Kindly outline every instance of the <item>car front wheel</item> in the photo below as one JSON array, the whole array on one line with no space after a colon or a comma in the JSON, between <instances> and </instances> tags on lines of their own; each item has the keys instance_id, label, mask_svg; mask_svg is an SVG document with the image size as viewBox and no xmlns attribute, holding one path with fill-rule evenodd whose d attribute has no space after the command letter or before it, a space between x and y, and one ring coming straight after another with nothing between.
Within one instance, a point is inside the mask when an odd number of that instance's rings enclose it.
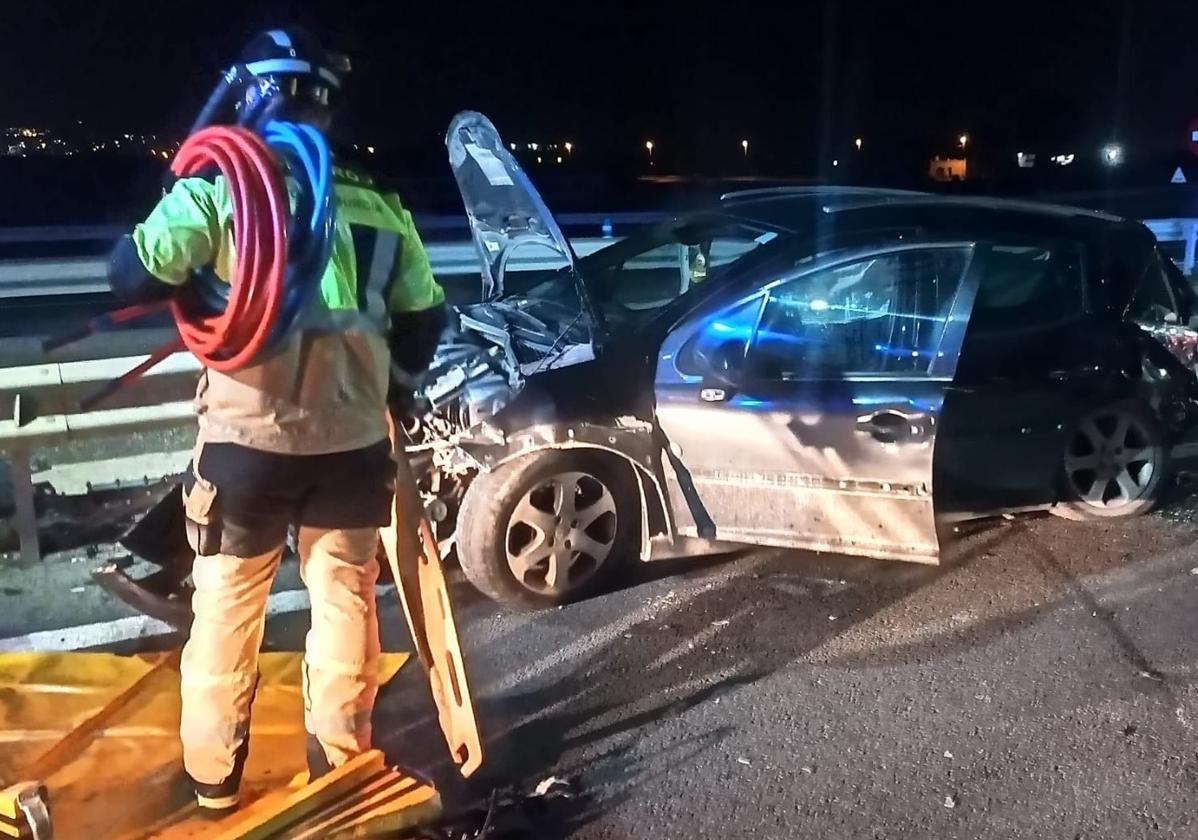
<instances>
[{"instance_id":1,"label":"car front wheel","mask_svg":"<svg viewBox=\"0 0 1198 840\"><path fill-rule=\"evenodd\" d=\"M1164 429L1160 421L1148 407L1134 400L1125 400L1098 409L1081 420L1068 436L1063 459L1062 500L1052 509L1053 513L1068 519L1093 521L1133 516L1148 512L1159 502L1165 488L1169 463L1169 449Z\"/></svg>"},{"instance_id":2,"label":"car front wheel","mask_svg":"<svg viewBox=\"0 0 1198 840\"><path fill-rule=\"evenodd\" d=\"M462 569L472 584L488 597L508 605L533 609L563 604L601 591L636 550L639 527L639 504L631 468L604 454L555 450L526 455L476 478L466 493L458 519L458 551Z\"/></svg>"}]
</instances>

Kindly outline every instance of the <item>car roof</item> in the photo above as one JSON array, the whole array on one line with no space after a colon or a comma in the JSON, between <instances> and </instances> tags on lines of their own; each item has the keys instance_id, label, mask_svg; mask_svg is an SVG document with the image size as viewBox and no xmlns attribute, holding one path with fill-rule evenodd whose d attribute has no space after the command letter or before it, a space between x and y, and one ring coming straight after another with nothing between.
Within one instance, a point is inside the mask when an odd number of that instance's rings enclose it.
<instances>
[{"instance_id":1,"label":"car roof","mask_svg":"<svg viewBox=\"0 0 1198 840\"><path fill-rule=\"evenodd\" d=\"M798 233L812 229L812 225L836 227L835 219L866 213L881 226L902 224L909 221L927 227L987 229L1031 225L1041 229L1080 233L1128 225L1123 218L1094 210L1026 200L970 196L950 196L896 189L834 186L802 186L751 190L725 194L720 200L721 209L732 215Z\"/></svg>"}]
</instances>

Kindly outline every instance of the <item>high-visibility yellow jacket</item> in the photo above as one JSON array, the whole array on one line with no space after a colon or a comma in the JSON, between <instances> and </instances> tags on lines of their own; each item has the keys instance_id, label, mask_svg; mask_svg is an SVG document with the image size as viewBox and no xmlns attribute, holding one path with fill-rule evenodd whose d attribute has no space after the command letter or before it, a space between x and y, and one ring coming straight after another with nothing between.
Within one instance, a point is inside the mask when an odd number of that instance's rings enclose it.
<instances>
[{"instance_id":1,"label":"high-visibility yellow jacket","mask_svg":"<svg viewBox=\"0 0 1198 840\"><path fill-rule=\"evenodd\" d=\"M267 451L294 454L320 454L366 447L387 436L385 415L391 357L386 336L393 316L443 309L445 297L430 268L428 257L410 215L394 192L379 189L367 173L341 166L334 167L337 219L335 244L315 302L290 340L259 363L229 374L206 369L199 380L195 405L204 442L232 442ZM223 177L213 179L191 178L179 180L125 242L125 249L155 279L175 287L186 282L193 269L210 264L219 278L229 279L234 259L231 197ZM119 270L110 269L110 279L120 295Z\"/></svg>"}]
</instances>

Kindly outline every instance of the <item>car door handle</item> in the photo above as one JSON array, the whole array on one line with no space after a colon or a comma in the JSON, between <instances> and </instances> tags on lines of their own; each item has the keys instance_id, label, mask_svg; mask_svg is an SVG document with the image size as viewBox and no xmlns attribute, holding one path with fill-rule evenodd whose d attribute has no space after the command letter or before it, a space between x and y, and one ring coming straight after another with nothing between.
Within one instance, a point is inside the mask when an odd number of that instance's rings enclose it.
<instances>
[{"instance_id":1,"label":"car door handle","mask_svg":"<svg viewBox=\"0 0 1198 840\"><path fill-rule=\"evenodd\" d=\"M890 443L920 441L928 437L931 423L929 415L919 412L908 413L892 409L887 409L858 417L856 424L857 432L866 434L883 443Z\"/></svg>"}]
</instances>

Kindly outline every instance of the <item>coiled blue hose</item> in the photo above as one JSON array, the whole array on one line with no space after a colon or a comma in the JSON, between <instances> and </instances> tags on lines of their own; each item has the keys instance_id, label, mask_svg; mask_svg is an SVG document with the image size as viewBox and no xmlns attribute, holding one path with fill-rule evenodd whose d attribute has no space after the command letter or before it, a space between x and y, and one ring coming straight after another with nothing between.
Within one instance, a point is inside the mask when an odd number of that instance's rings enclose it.
<instances>
[{"instance_id":1,"label":"coiled blue hose","mask_svg":"<svg viewBox=\"0 0 1198 840\"><path fill-rule=\"evenodd\" d=\"M289 178L295 178L298 187L288 228L289 241L285 296L282 309L272 329L268 346L276 347L289 336L318 293L321 280L330 260L335 239L336 220L331 151L322 133L310 125L280 121L268 121L263 138L284 164ZM223 310L228 301L229 285L207 272L202 272L192 286L203 306L215 312Z\"/></svg>"},{"instance_id":2,"label":"coiled blue hose","mask_svg":"<svg viewBox=\"0 0 1198 840\"><path fill-rule=\"evenodd\" d=\"M282 310L272 333L272 345L278 344L293 330L318 293L321 281L332 254L336 223L333 190L332 157L327 141L319 131L309 125L278 121L267 122L264 136L268 144L285 163L291 177L296 178L299 188L290 227L286 295Z\"/></svg>"}]
</instances>

